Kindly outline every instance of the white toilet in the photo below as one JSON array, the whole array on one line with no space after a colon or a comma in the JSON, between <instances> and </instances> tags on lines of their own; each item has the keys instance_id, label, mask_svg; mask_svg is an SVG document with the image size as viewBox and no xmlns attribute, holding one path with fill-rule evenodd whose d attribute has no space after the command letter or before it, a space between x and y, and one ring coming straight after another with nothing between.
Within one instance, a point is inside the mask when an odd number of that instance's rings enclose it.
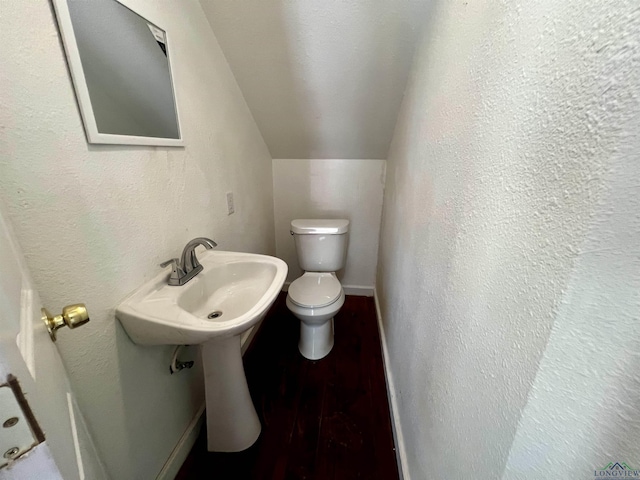
<instances>
[{"instance_id":1,"label":"white toilet","mask_svg":"<svg viewBox=\"0 0 640 480\"><path fill-rule=\"evenodd\" d=\"M290 311L301 321L299 351L306 359L315 360L323 358L331 351L334 343L334 317L343 305L346 297L342 287L334 273L344 267L347 247L349 221L344 219L326 220L298 219L291 222L291 232L293 236L300 266L305 272L302 276L292 282L288 289L286 304Z\"/></svg>"}]
</instances>

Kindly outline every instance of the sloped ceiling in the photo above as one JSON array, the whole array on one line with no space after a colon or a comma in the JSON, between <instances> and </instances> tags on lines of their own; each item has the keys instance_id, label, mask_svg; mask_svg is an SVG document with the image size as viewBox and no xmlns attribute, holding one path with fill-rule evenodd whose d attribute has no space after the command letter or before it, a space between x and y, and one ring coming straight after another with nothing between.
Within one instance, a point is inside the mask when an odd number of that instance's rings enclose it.
<instances>
[{"instance_id":1,"label":"sloped ceiling","mask_svg":"<svg viewBox=\"0 0 640 480\"><path fill-rule=\"evenodd\" d=\"M427 19L430 0L199 0L267 144L273 158L386 158L413 57L414 46Z\"/></svg>"}]
</instances>

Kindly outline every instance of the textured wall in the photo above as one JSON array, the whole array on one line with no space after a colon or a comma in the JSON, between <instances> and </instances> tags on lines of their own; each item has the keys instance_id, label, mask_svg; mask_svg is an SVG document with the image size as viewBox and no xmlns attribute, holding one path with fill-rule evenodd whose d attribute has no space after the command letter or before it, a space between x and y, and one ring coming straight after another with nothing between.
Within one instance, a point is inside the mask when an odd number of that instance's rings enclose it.
<instances>
[{"instance_id":1,"label":"textured wall","mask_svg":"<svg viewBox=\"0 0 640 480\"><path fill-rule=\"evenodd\" d=\"M366 0L200 0L207 16L274 158L386 159L422 19L432 2L423 0L388 1Z\"/></svg>"},{"instance_id":2,"label":"textured wall","mask_svg":"<svg viewBox=\"0 0 640 480\"><path fill-rule=\"evenodd\" d=\"M606 177L607 189L600 201L602 205L594 216L589 230L577 254L571 276L557 311L553 328L510 453L504 479L561 478L591 478L595 469L600 470L610 462L626 462L633 468L640 469L640 356L637 349L640 336L640 177L639 141L621 144L620 152L614 156ZM625 75L639 69L639 58L620 66ZM640 116L636 116L634 123L628 126L640 133Z\"/></svg>"},{"instance_id":3,"label":"textured wall","mask_svg":"<svg viewBox=\"0 0 640 480\"><path fill-rule=\"evenodd\" d=\"M592 478L594 469L617 459L633 464L640 461L638 434L640 412L637 344L640 339L638 294L640 245L638 168L640 64L640 14L634 1L546 1L538 2L443 2L437 6L415 62L389 154L377 286L406 449L408 472L413 479Z\"/></svg>"},{"instance_id":4,"label":"textured wall","mask_svg":"<svg viewBox=\"0 0 640 480\"><path fill-rule=\"evenodd\" d=\"M298 159L273 159L273 166L275 231L277 255L289 264L288 281L296 280L302 273L298 263L294 240L290 233L290 221L297 218L345 218L350 220L349 242L346 265L339 277L344 287L357 287L347 290L347 294L371 294L375 281L385 167L386 160Z\"/></svg>"},{"instance_id":5,"label":"textured wall","mask_svg":"<svg viewBox=\"0 0 640 480\"><path fill-rule=\"evenodd\" d=\"M179 3L135 0L126 2L168 31L185 144L185 148L87 145L49 3L45 0L30 2L3 2L0 20L3 41L0 75L0 189L37 286L48 309L58 312L64 304L81 301L87 304L93 320L77 331L60 333L58 343L87 422L112 479L151 479L158 473L203 400L202 376L197 369L170 376L168 369L172 348L134 346L114 317L114 308L127 294L158 272L158 263L179 254L186 241L201 234L215 239L223 249L275 254L270 156L199 4L193 0ZM236 214L226 216L225 191L235 192Z\"/></svg>"}]
</instances>

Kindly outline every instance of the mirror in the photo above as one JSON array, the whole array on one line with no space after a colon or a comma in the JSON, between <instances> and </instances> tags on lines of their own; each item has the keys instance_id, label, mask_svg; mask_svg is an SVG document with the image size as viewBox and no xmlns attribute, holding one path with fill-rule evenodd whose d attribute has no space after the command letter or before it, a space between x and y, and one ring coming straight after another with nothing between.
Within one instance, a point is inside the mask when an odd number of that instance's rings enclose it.
<instances>
[{"instance_id":1,"label":"mirror","mask_svg":"<svg viewBox=\"0 0 640 480\"><path fill-rule=\"evenodd\" d=\"M116 0L53 0L55 11L80 109L89 143L113 144L183 146L171 73L167 33L162 29Z\"/></svg>"}]
</instances>

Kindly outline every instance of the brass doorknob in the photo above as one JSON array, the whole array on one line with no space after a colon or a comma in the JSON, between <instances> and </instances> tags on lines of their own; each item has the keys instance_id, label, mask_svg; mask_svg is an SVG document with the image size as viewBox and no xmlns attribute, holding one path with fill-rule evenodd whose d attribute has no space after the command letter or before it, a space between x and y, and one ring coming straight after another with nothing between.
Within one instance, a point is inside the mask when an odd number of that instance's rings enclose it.
<instances>
[{"instance_id":1,"label":"brass doorknob","mask_svg":"<svg viewBox=\"0 0 640 480\"><path fill-rule=\"evenodd\" d=\"M81 303L65 306L63 309L62 314L54 316L51 315L46 308L42 308L42 318L46 325L52 341L56 342L56 331L66 325L71 329L78 327L87 323L90 319L85 305Z\"/></svg>"}]
</instances>

